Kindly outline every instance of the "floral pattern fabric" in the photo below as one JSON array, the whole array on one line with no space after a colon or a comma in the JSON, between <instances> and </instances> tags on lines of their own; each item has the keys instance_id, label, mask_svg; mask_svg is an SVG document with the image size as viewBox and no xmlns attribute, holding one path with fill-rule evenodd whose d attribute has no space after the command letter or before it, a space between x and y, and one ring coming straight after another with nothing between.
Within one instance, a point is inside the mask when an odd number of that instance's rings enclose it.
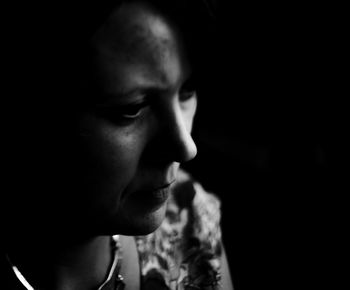
<instances>
[{"instance_id":1,"label":"floral pattern fabric","mask_svg":"<svg viewBox=\"0 0 350 290\"><path fill-rule=\"evenodd\" d=\"M220 223L220 202L214 195L206 192L199 183L193 181L187 173L181 172L180 179L174 187L168 205L165 220L155 232L149 235L135 237L140 261L141 273L141 284L143 290L156 289L172 290L205 289L220 289L220 262L222 250Z\"/></svg>"}]
</instances>

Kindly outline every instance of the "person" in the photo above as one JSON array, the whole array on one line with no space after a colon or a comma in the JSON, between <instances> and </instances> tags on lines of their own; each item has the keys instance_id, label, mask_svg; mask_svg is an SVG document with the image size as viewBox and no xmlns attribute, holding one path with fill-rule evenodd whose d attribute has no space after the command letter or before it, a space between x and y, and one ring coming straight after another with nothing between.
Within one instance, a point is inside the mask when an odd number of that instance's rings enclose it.
<instances>
[{"instance_id":1,"label":"person","mask_svg":"<svg viewBox=\"0 0 350 290\"><path fill-rule=\"evenodd\" d=\"M21 125L21 138L15 147L10 172L14 172L15 178L5 196L3 226L4 238L2 242L1 277L2 289L30 289L77 290L98 289L102 290L123 289L233 289L227 261L221 239L220 222L220 202L214 195L206 192L200 184L180 168L180 164L195 157L197 148L190 134L197 106L196 84L200 81L198 75L201 53L195 53L204 43L198 42L205 33L195 33L201 27L193 17L188 1L166 1L138 0L134 1L110 1L100 12L92 8L88 14L80 5L68 18L60 9L50 23L60 20L50 31L47 38L38 33L44 46L34 45L35 57L30 58L40 67L39 72L29 76L31 88L37 88L36 96L20 99L28 105L13 126ZM206 8L202 1L193 0L191 6Z\"/></svg>"}]
</instances>

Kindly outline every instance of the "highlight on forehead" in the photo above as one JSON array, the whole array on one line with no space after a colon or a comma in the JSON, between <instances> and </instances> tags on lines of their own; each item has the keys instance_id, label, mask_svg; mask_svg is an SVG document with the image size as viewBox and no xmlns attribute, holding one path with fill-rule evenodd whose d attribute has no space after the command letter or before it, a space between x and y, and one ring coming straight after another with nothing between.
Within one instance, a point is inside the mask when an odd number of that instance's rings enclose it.
<instances>
[{"instance_id":1,"label":"highlight on forehead","mask_svg":"<svg viewBox=\"0 0 350 290\"><path fill-rule=\"evenodd\" d=\"M148 59L153 54L157 54L158 57L167 54L169 46L178 49L176 46L182 42L173 41L181 36L177 31L177 26L161 13L152 7L142 2L136 2L136 4L132 3L122 5L112 13L108 19L95 35L93 43L98 49L109 50L112 52L121 52L122 57L127 57L129 61L138 61L140 57L147 54ZM143 51L146 47L148 51ZM137 59L133 59L137 56Z\"/></svg>"}]
</instances>

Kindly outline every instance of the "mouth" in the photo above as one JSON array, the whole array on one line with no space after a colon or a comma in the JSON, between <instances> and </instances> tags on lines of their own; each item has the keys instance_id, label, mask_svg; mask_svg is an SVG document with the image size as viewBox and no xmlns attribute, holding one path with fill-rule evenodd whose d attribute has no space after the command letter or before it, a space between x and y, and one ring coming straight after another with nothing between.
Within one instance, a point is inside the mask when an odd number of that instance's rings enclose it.
<instances>
[{"instance_id":1,"label":"mouth","mask_svg":"<svg viewBox=\"0 0 350 290\"><path fill-rule=\"evenodd\" d=\"M174 183L175 183L176 180L174 180L168 183L166 183L163 185L155 188L153 191L161 190L163 189L170 188L170 186Z\"/></svg>"},{"instance_id":2,"label":"mouth","mask_svg":"<svg viewBox=\"0 0 350 290\"><path fill-rule=\"evenodd\" d=\"M132 194L132 199L133 199L135 203L137 203L139 207L146 208L158 208L164 204L168 199L169 198L171 185L175 182L175 180L173 181L160 186L149 189L137 191Z\"/></svg>"}]
</instances>

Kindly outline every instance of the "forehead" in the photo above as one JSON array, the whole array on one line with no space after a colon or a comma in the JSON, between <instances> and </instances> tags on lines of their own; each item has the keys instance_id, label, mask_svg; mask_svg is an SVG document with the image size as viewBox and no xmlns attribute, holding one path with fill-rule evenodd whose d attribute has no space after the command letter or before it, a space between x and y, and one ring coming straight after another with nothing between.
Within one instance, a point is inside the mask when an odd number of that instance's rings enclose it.
<instances>
[{"instance_id":1,"label":"forehead","mask_svg":"<svg viewBox=\"0 0 350 290\"><path fill-rule=\"evenodd\" d=\"M148 78L154 77L164 81L174 81L190 69L184 47L184 42L176 26L168 19L156 10L149 6L139 3L123 5L113 12L104 25L98 30L93 39L93 46L96 52L99 68L110 76L121 76L126 74L126 68L130 76L130 70L138 68L136 71L148 76Z\"/></svg>"},{"instance_id":2,"label":"forehead","mask_svg":"<svg viewBox=\"0 0 350 290\"><path fill-rule=\"evenodd\" d=\"M93 44L97 47L99 51L106 53L112 54L116 57L122 53L123 58L128 57L129 62L133 60L138 61L140 57L154 58L165 55L172 50L178 51L182 49L183 42L176 25L154 8L144 3L137 2L124 4L114 11L103 26L97 32L93 40Z\"/></svg>"}]
</instances>

